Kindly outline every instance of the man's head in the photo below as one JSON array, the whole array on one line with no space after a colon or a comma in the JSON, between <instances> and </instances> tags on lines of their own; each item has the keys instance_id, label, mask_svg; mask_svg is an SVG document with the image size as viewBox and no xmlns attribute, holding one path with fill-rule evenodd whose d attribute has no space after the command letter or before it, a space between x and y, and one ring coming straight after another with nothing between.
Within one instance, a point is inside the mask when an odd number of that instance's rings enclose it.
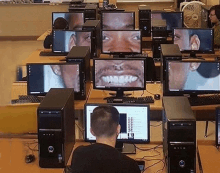
<instances>
[{"instance_id":1,"label":"man's head","mask_svg":"<svg viewBox=\"0 0 220 173\"><path fill-rule=\"evenodd\" d=\"M119 118L119 114L118 110L114 107L109 105L104 105L106 106L102 106L96 107L91 115L91 128L90 130L93 135L97 137L95 138L108 138L115 137L115 141L117 136L120 132Z\"/></svg>"},{"instance_id":2,"label":"man's head","mask_svg":"<svg viewBox=\"0 0 220 173\"><path fill-rule=\"evenodd\" d=\"M133 13L102 13L103 22L102 24L103 30L130 30L134 29L134 18Z\"/></svg>"},{"instance_id":3,"label":"man's head","mask_svg":"<svg viewBox=\"0 0 220 173\"><path fill-rule=\"evenodd\" d=\"M89 46L91 50L91 32L75 32L75 34L73 34L70 36L69 43L69 51L71 50L73 46Z\"/></svg>"},{"instance_id":4,"label":"man's head","mask_svg":"<svg viewBox=\"0 0 220 173\"><path fill-rule=\"evenodd\" d=\"M67 21L65 21L67 20L61 17L59 17L55 19L53 26L54 29L58 29L62 30L70 28L69 27L69 25Z\"/></svg>"},{"instance_id":5,"label":"man's head","mask_svg":"<svg viewBox=\"0 0 220 173\"><path fill-rule=\"evenodd\" d=\"M220 5L214 5L216 6L213 6L210 8L210 12L209 17L211 21L211 23L215 24L219 22L220 18Z\"/></svg>"}]
</instances>

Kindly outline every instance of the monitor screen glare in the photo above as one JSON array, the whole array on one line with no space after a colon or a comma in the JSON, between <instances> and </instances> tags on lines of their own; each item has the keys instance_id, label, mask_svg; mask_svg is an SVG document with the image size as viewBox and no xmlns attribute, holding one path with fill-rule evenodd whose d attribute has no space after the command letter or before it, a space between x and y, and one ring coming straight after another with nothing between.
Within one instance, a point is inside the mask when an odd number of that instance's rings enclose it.
<instances>
[{"instance_id":1,"label":"monitor screen glare","mask_svg":"<svg viewBox=\"0 0 220 173\"><path fill-rule=\"evenodd\" d=\"M126 88L131 88L136 89L134 88L144 89L145 85L145 61L142 59L94 59L94 88L99 89L125 88L123 89L126 90Z\"/></svg>"},{"instance_id":2,"label":"monitor screen glare","mask_svg":"<svg viewBox=\"0 0 220 173\"><path fill-rule=\"evenodd\" d=\"M68 53L74 45L75 46L89 46L91 49L91 31L68 31L58 30L54 30L53 33L53 48L52 46L53 52L60 53Z\"/></svg>"},{"instance_id":3,"label":"monitor screen glare","mask_svg":"<svg viewBox=\"0 0 220 173\"><path fill-rule=\"evenodd\" d=\"M102 53L109 54L128 54L137 53L141 54L142 52L141 42L142 40L141 35L141 31L140 30L122 31L112 31L114 30L109 31L105 30L106 31L102 31Z\"/></svg>"},{"instance_id":4,"label":"monitor screen glare","mask_svg":"<svg viewBox=\"0 0 220 173\"><path fill-rule=\"evenodd\" d=\"M119 123L121 126L121 131L119 135L118 136L117 140L122 141L137 141L148 142L149 140L149 115L148 117L149 108L148 106L144 106L124 105L115 105L114 107L119 111L120 115L120 119ZM86 129L86 140L89 141L94 141L96 138L92 135L90 131L91 123L91 115L93 111L97 106L98 105L87 105L85 111L85 115L86 125L85 123Z\"/></svg>"}]
</instances>

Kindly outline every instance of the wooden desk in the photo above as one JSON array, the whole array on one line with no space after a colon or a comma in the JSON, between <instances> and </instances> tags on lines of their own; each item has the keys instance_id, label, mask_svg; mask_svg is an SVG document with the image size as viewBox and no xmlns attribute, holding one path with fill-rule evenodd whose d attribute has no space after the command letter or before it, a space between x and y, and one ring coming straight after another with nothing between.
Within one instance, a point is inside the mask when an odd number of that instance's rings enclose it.
<instances>
[{"instance_id":1,"label":"wooden desk","mask_svg":"<svg viewBox=\"0 0 220 173\"><path fill-rule=\"evenodd\" d=\"M198 152L200 157L201 163L200 168L201 172L199 173L219 173L220 171L220 151L213 145L198 145Z\"/></svg>"},{"instance_id":2,"label":"wooden desk","mask_svg":"<svg viewBox=\"0 0 220 173\"><path fill-rule=\"evenodd\" d=\"M162 85L158 83L156 84L154 84L150 83L146 85L146 90L142 91L126 91L125 94L128 93L132 95L130 96L136 97L147 96L151 96L153 95L149 93L158 94L160 94L162 97ZM103 98L111 96L108 94L110 93L114 93L114 91L96 90L92 89L88 100L87 103L108 103ZM150 106L150 110L162 110L162 99L158 100L155 100L154 104L149 104Z\"/></svg>"}]
</instances>

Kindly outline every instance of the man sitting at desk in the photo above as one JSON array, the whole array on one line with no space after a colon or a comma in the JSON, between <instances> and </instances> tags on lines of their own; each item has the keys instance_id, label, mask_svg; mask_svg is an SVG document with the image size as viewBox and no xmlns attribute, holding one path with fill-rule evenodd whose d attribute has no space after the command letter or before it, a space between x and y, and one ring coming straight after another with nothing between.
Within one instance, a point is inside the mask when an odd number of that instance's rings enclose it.
<instances>
[{"instance_id":1,"label":"man sitting at desk","mask_svg":"<svg viewBox=\"0 0 220 173\"><path fill-rule=\"evenodd\" d=\"M73 153L72 161L71 165L72 173L140 173L139 167L136 162L132 159L124 155L115 149L116 140L121 128L119 124L119 114L118 110L114 107L108 105L104 106L100 106L95 108L91 116L91 132L96 138L96 143L88 146L81 146L76 149Z\"/></svg>"},{"instance_id":2,"label":"man sitting at desk","mask_svg":"<svg viewBox=\"0 0 220 173\"><path fill-rule=\"evenodd\" d=\"M212 6L210 9L210 12L209 17L211 21L212 24L214 24L213 29L214 27L214 45L219 47L220 45L220 20L219 22L220 16L220 5L214 5L216 6Z\"/></svg>"}]
</instances>

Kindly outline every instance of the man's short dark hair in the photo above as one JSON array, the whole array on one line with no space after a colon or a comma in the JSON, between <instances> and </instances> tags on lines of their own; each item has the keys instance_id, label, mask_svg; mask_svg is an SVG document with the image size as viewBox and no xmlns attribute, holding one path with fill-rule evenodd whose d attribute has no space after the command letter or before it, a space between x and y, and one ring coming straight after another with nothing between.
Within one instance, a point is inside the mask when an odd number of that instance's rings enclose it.
<instances>
[{"instance_id":1,"label":"man's short dark hair","mask_svg":"<svg viewBox=\"0 0 220 173\"><path fill-rule=\"evenodd\" d=\"M215 5L210 8L210 12L213 10L215 10L215 14L218 19L220 20L220 5Z\"/></svg>"},{"instance_id":2,"label":"man's short dark hair","mask_svg":"<svg viewBox=\"0 0 220 173\"><path fill-rule=\"evenodd\" d=\"M102 106L96 107L93 111L92 115L91 116L91 128L96 136L98 137L102 136L107 137L111 137L112 135L116 133L118 124L119 124L119 114L118 110L114 107L109 105L104 105Z\"/></svg>"},{"instance_id":3,"label":"man's short dark hair","mask_svg":"<svg viewBox=\"0 0 220 173\"><path fill-rule=\"evenodd\" d=\"M69 25L67 21L65 21L67 20L61 17L59 17L55 19L53 26L54 29L58 29L65 30L69 28Z\"/></svg>"}]
</instances>

